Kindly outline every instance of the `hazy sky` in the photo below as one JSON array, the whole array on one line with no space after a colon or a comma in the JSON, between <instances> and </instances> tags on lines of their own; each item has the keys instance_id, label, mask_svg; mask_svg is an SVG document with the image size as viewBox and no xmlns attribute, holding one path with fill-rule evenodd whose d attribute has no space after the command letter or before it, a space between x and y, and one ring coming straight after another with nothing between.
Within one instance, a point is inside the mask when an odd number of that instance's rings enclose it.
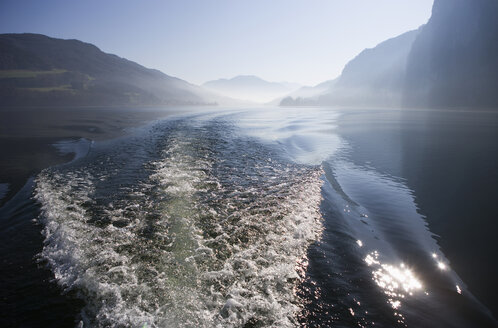
<instances>
[{"instance_id":1,"label":"hazy sky","mask_svg":"<svg viewBox=\"0 0 498 328\"><path fill-rule=\"evenodd\" d=\"M113 53L137 62L145 66L159 69L168 74L199 84L212 79L232 77L241 74L252 74L271 81L288 81L311 85L337 77L347 62L365 48L374 46L384 40L420 26L426 22L430 16L433 0L211 0L144 1L134 0L0 0L0 33L34 32L61 38L73 38L95 44L105 52Z\"/></svg>"}]
</instances>

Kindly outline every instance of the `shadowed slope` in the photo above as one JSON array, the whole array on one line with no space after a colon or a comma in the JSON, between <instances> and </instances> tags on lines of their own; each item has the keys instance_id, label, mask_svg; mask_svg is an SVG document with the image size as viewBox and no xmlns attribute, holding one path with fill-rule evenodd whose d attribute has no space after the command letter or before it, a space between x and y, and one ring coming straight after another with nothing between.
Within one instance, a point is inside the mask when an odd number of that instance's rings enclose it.
<instances>
[{"instance_id":1,"label":"shadowed slope","mask_svg":"<svg viewBox=\"0 0 498 328\"><path fill-rule=\"evenodd\" d=\"M200 88L180 79L169 76L159 71L146 68L138 64L115 55L106 54L93 45L76 40L62 40L36 34L2 34L0 38L0 105L5 106L28 106L32 105L59 106L156 105L188 105L214 103L216 97Z\"/></svg>"}]
</instances>

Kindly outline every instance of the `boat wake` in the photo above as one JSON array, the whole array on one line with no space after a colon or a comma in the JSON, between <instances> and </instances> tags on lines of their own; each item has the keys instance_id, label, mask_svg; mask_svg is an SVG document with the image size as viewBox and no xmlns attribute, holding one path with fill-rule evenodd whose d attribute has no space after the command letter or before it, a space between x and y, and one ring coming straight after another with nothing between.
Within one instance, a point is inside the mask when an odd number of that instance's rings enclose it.
<instances>
[{"instance_id":1,"label":"boat wake","mask_svg":"<svg viewBox=\"0 0 498 328\"><path fill-rule=\"evenodd\" d=\"M176 121L157 123L152 129L133 140L125 139L93 151L88 157L70 165L45 170L37 177L35 197L41 204L45 240L41 258L48 263L58 283L66 290L76 291L86 304L81 313L81 325L103 327L113 326L186 327L295 326L300 303L294 290L301 278L301 263L311 242L317 239L321 231L320 212L322 177L322 167L292 163L280 157L270 145L264 145L249 137L236 137L227 123L215 121Z\"/></svg>"}]
</instances>

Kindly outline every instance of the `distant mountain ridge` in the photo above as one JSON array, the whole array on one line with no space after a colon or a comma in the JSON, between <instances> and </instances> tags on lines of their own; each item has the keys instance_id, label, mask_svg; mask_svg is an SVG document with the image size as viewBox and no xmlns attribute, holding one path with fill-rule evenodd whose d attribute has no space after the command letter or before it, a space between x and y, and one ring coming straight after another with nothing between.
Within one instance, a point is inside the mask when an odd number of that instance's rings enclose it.
<instances>
[{"instance_id":1,"label":"distant mountain ridge","mask_svg":"<svg viewBox=\"0 0 498 328\"><path fill-rule=\"evenodd\" d=\"M0 106L148 106L171 105L199 105L214 104L218 101L215 95L178 78L169 76L157 70L146 68L136 63L115 55L104 53L94 45L75 40L58 39L38 34L0 34Z\"/></svg>"},{"instance_id":2,"label":"distant mountain ridge","mask_svg":"<svg viewBox=\"0 0 498 328\"><path fill-rule=\"evenodd\" d=\"M287 94L299 88L300 84L285 82L269 82L253 75L241 75L228 79L220 79L206 82L201 86L207 89L220 94L233 98L258 102L268 102L276 98Z\"/></svg>"},{"instance_id":3,"label":"distant mountain ridge","mask_svg":"<svg viewBox=\"0 0 498 328\"><path fill-rule=\"evenodd\" d=\"M435 0L430 21L415 31L411 31L381 43L374 48L365 50L347 64L337 81L329 90L318 95L307 97L294 97L290 95L279 103L284 106L315 105L326 105L384 107L475 108L498 109L498 26L498 0Z\"/></svg>"},{"instance_id":4,"label":"distant mountain ridge","mask_svg":"<svg viewBox=\"0 0 498 328\"><path fill-rule=\"evenodd\" d=\"M337 82L338 79L335 79L326 81L314 86L304 86L292 92L284 97L280 97L269 103L272 105L276 105L280 104L284 106L289 105L312 105L316 104L318 97L319 97L331 91L333 87Z\"/></svg>"},{"instance_id":5,"label":"distant mountain ridge","mask_svg":"<svg viewBox=\"0 0 498 328\"><path fill-rule=\"evenodd\" d=\"M284 106L307 105L369 106L400 106L402 102L402 95L407 61L412 45L418 34L418 30L408 32L385 41L373 48L366 49L346 64L340 76L331 83L321 84L307 92L312 96L291 94L280 103Z\"/></svg>"}]
</instances>

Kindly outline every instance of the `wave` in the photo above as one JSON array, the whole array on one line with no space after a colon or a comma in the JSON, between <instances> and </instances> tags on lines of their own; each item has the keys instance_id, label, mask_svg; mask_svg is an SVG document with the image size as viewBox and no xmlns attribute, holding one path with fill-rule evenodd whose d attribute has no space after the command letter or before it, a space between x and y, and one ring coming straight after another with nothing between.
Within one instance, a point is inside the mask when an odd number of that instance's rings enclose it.
<instances>
[{"instance_id":1,"label":"wave","mask_svg":"<svg viewBox=\"0 0 498 328\"><path fill-rule=\"evenodd\" d=\"M264 146L250 138L234 137L229 127L214 121L177 121L157 124L150 133L138 142L102 150L87 161L43 171L37 178L35 196L42 206L45 241L41 256L49 265L58 283L66 290L73 290L87 303L81 313L81 325L103 327L113 326L238 327L243 325L290 327L297 325L296 317L300 303L295 291L309 244L318 238L322 228L320 210L322 178L322 167L291 163L281 158L268 146ZM147 155L140 154L140 164L128 167L134 147L145 148Z\"/></svg>"}]
</instances>

